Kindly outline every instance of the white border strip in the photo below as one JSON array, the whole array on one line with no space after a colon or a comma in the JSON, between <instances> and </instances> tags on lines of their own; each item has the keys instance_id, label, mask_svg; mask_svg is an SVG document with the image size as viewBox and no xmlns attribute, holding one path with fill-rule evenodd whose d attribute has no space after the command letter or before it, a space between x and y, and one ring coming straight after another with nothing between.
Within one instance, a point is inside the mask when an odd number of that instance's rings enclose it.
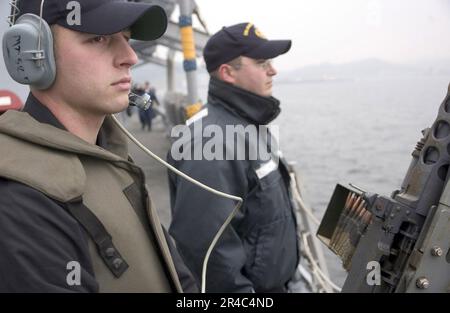
<instances>
[{"instance_id":1,"label":"white border strip","mask_svg":"<svg viewBox=\"0 0 450 313\"><path fill-rule=\"evenodd\" d=\"M263 164L260 168L256 170L256 173L259 179L261 179L277 169L278 168L278 164L275 161L271 160L270 161Z\"/></svg>"},{"instance_id":2,"label":"white border strip","mask_svg":"<svg viewBox=\"0 0 450 313\"><path fill-rule=\"evenodd\" d=\"M189 119L186 121L186 125L188 126L202 118L207 116L208 114L208 108L205 108L197 113Z\"/></svg>"}]
</instances>

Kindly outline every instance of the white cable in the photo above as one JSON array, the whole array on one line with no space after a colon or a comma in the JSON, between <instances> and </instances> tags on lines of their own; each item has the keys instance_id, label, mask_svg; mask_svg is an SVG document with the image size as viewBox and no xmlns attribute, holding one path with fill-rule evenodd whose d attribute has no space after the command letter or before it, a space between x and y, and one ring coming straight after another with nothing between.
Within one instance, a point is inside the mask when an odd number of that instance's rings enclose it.
<instances>
[{"instance_id":1,"label":"white cable","mask_svg":"<svg viewBox=\"0 0 450 313\"><path fill-rule=\"evenodd\" d=\"M291 178L291 183L292 181L293 186L291 189L293 190L295 198L299 203L303 210L304 211L308 214L314 223L318 226L320 225L320 222L316 217L312 211L312 210L307 207L300 195L298 191L296 180L294 175L292 174L290 174Z\"/></svg>"},{"instance_id":2,"label":"white cable","mask_svg":"<svg viewBox=\"0 0 450 313\"><path fill-rule=\"evenodd\" d=\"M315 279L316 283L314 283L315 287L319 290L323 290L325 293L328 290L326 280L325 282L317 271L321 269L320 268L316 266L314 266L315 261L313 259L312 255L309 251L309 249L308 245L303 245L303 249L302 254L303 255L308 259L310 263L312 268L310 268L311 273ZM299 238L303 241L302 234Z\"/></svg>"},{"instance_id":3,"label":"white cable","mask_svg":"<svg viewBox=\"0 0 450 313\"><path fill-rule=\"evenodd\" d=\"M194 184L212 193L222 197L237 201L237 204L231 213L221 227L215 236L209 247L205 256L202 269L202 273L201 292L204 293L206 292L206 278L207 266L210 256L215 245L226 228L238 211L242 204L243 200L241 197L239 197L221 192L201 183L185 174L166 162L162 159L152 152L141 143L120 123L114 115L111 115L113 120L120 129L126 134L128 138L147 154L162 164L170 170Z\"/></svg>"},{"instance_id":4,"label":"white cable","mask_svg":"<svg viewBox=\"0 0 450 313\"><path fill-rule=\"evenodd\" d=\"M310 251L309 245L306 243L303 247L305 253L310 262L313 267L311 270L319 286L326 292L330 289L327 288L326 281L328 281L332 282L328 279L327 275L323 272L319 265L317 265L315 260ZM301 210L307 214L314 223L318 226L320 223L318 219L317 219L312 211L304 202L301 196L298 188L297 181L296 177L294 173L290 173L291 183L291 189L293 192L294 197L297 202L299 206L299 210ZM303 241L303 237L304 232L303 231L299 238ZM325 282L321 277L325 277L326 280Z\"/></svg>"},{"instance_id":5,"label":"white cable","mask_svg":"<svg viewBox=\"0 0 450 313\"><path fill-rule=\"evenodd\" d=\"M302 237L307 235L303 233L301 237L304 243L304 248L308 258L313 266L317 271L318 274L334 289L339 292L341 289L329 279L327 275L324 274L319 265L317 265L315 260L309 250L309 246L306 239ZM318 219L314 215L311 209L308 208L301 197L297 188L296 178L291 173L291 181L293 184L293 189L295 198L298 202L302 210L308 214L314 223L318 226L320 223Z\"/></svg>"},{"instance_id":6,"label":"white cable","mask_svg":"<svg viewBox=\"0 0 450 313\"><path fill-rule=\"evenodd\" d=\"M341 291L341 288L339 287L328 278L327 275L325 275L317 264L313 257L309 251L309 246L307 241L305 237L306 237L307 234L302 234L301 239L302 237L303 244L305 248L304 251L306 253L309 260L312 265L317 271L318 274L334 289L339 292Z\"/></svg>"},{"instance_id":7,"label":"white cable","mask_svg":"<svg viewBox=\"0 0 450 313\"><path fill-rule=\"evenodd\" d=\"M328 282L328 280L325 280L325 276L312 258L312 256L308 250L307 251L307 247L304 251L304 253L309 261L312 267L312 274L313 274L316 281L317 281L317 285L319 285L319 289L324 290L326 293L328 289L328 286L332 288L333 290L333 288ZM301 237L302 241L305 239Z\"/></svg>"},{"instance_id":8,"label":"white cable","mask_svg":"<svg viewBox=\"0 0 450 313\"><path fill-rule=\"evenodd\" d=\"M202 281L201 292L204 293L206 292L205 287L206 289L206 279L207 263L214 247L217 242L224 231L228 225L234 217L240 208L242 204L242 200L240 200L232 212L223 224L214 238L207 252L203 263L202 272Z\"/></svg>"}]
</instances>

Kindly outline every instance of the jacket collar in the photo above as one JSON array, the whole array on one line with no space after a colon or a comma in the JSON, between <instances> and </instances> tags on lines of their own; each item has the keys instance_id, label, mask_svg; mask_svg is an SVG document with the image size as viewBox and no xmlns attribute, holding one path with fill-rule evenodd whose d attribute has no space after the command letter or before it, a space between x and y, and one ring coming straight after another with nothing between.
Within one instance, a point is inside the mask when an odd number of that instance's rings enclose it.
<instances>
[{"instance_id":1,"label":"jacket collar","mask_svg":"<svg viewBox=\"0 0 450 313\"><path fill-rule=\"evenodd\" d=\"M273 97L263 97L250 92L215 78L211 76L209 87L208 102L213 104L218 101L227 109L233 112L253 124L260 125L267 125L277 117L281 111L279 100Z\"/></svg>"},{"instance_id":2,"label":"jacket collar","mask_svg":"<svg viewBox=\"0 0 450 313\"><path fill-rule=\"evenodd\" d=\"M38 142L43 145L68 151L77 151L84 154L102 156L111 159L111 153L124 159L128 159L128 143L126 137L114 123L111 116L106 116L97 138L97 144L93 145L87 142L67 131L65 127L59 122L52 112L30 93L23 110L26 114L14 111L8 111L2 115L0 126L0 131L13 136L21 138L27 141ZM13 125L21 125L20 129Z\"/></svg>"},{"instance_id":3,"label":"jacket collar","mask_svg":"<svg viewBox=\"0 0 450 313\"><path fill-rule=\"evenodd\" d=\"M23 111L28 113L32 117L39 122L49 124L62 130L66 130L66 128L61 124L47 107L40 103L40 101L30 92L25 104Z\"/></svg>"}]
</instances>

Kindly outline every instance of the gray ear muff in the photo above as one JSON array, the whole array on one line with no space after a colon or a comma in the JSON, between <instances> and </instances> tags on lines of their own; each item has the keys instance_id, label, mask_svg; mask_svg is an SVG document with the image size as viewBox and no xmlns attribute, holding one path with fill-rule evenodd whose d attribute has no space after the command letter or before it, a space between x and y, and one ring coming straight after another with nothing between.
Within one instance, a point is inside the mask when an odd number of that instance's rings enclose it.
<instances>
[{"instance_id":1,"label":"gray ear muff","mask_svg":"<svg viewBox=\"0 0 450 313\"><path fill-rule=\"evenodd\" d=\"M41 20L39 16L32 14L24 14L4 33L2 42L3 54L6 67L11 77L19 83L29 85L41 90L48 89L54 82L56 75L56 68L53 47L53 37L49 26L45 20ZM40 49L38 52L39 40L40 36Z\"/></svg>"}]
</instances>

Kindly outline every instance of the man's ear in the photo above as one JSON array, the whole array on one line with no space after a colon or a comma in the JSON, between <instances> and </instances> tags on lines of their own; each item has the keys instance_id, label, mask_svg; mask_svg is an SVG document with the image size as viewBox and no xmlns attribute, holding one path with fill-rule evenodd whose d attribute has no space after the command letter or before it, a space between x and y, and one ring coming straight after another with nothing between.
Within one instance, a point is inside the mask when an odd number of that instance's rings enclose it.
<instances>
[{"instance_id":1,"label":"man's ear","mask_svg":"<svg viewBox=\"0 0 450 313\"><path fill-rule=\"evenodd\" d=\"M218 70L218 75L220 79L228 83L234 84L235 82L235 77L234 72L232 66L231 66L227 64L221 64Z\"/></svg>"}]
</instances>

